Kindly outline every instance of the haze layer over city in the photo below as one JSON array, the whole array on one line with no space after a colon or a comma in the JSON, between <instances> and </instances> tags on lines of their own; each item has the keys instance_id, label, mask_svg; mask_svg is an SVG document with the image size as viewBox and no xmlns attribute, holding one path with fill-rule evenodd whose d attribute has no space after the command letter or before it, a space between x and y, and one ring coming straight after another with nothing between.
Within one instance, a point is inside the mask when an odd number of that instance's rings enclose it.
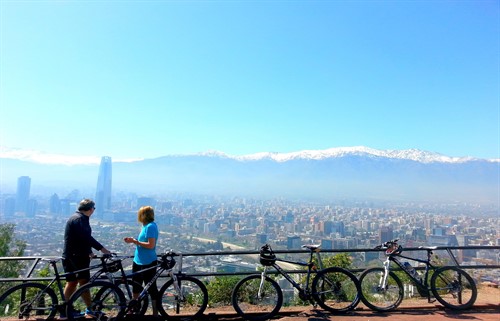
<instances>
[{"instance_id":1,"label":"haze layer over city","mask_svg":"<svg viewBox=\"0 0 500 321\"><path fill-rule=\"evenodd\" d=\"M49 191L34 195L30 193L32 179L28 176L18 177L16 194L1 193L1 221L17 223L20 237L30 241L26 253L34 255L60 255L65 221L76 209L78 202L85 197L96 200L96 210L91 220L97 234L118 251L125 252L130 251L122 241L123 237L137 234L138 226L136 212L142 206L150 205L155 208L157 221L161 231L169 235L160 243L165 246L177 245L183 250L195 250L192 242L178 242L196 237L226 242L245 249L257 249L261 243L272 242L278 247L290 249L299 249L302 243L322 244L325 249L360 248L370 248L387 238L400 238L408 246L425 245L460 246L473 245L496 245L499 240L499 208L494 204L478 204L463 202L446 202L399 201L379 199L334 198L330 199L287 198L282 197L257 198L246 195L206 195L190 193L169 193L142 195L113 188L112 158L103 156L96 178L96 187L91 193L68 187L58 189L65 194Z\"/></svg>"}]
</instances>

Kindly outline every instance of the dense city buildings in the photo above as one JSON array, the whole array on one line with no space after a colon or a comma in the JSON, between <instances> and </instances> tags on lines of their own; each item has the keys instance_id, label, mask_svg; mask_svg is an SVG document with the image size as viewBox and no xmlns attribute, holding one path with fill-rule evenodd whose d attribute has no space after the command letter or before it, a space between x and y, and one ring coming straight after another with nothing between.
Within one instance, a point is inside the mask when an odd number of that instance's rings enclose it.
<instances>
[{"instance_id":1,"label":"dense city buildings","mask_svg":"<svg viewBox=\"0 0 500 321\"><path fill-rule=\"evenodd\" d=\"M96 197L106 197L104 203L96 201L96 207L104 211L102 216L92 216L91 222L94 234L105 246L115 252L132 255L132 249L123 242L125 236L136 236L140 229L137 219L137 208L146 205L154 206L160 233L158 252L171 249L185 253L211 253L223 250L257 250L263 243L269 243L277 250L300 250L301 244L321 244L323 250L329 251L352 249L351 256L356 267L363 267L380 263L378 253L358 250L371 249L383 242L397 237L405 248L423 246L500 246L500 219L497 207L464 203L444 204L408 203L370 200L349 200L311 201L274 198L265 200L252 198L178 194L160 195L141 195L125 192L114 192L113 197L97 193ZM0 194L0 223L15 222L17 237L28 241L25 255L48 256L61 255L65 221L76 209L78 202L83 198L93 196L69 187L65 193L48 191L46 195L33 195L29 197L37 204L34 214L12 211L16 195ZM256 268L257 261L253 258L206 256L186 256L183 267L197 272L231 271ZM466 249L453 251L460 264L499 264L499 250ZM99 180L111 180L111 168L103 157ZM500 279L497 270L487 270L477 277L498 283ZM418 256L425 253L414 251L413 255ZM446 257L445 251L438 256ZM97 186L105 186L102 181Z\"/></svg>"}]
</instances>

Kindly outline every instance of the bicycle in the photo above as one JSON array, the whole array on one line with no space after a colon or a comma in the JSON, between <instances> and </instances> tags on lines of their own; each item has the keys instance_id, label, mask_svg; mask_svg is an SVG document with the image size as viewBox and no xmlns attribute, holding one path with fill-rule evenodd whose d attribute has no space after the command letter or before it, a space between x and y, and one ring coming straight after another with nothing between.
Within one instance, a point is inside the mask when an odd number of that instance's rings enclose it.
<instances>
[{"instance_id":1,"label":"bicycle","mask_svg":"<svg viewBox=\"0 0 500 321\"><path fill-rule=\"evenodd\" d=\"M133 300L133 292L130 290L131 286L143 290L143 286L130 279L130 275L127 275L124 269L122 261L131 258L130 256L119 256L115 253L110 254L105 254L100 257L95 257L101 259L101 264L94 267L100 267L91 277L89 282L93 282L104 274L110 282L118 286L124 294L127 301ZM143 315L146 313L149 303L149 297L147 294L136 308L137 314ZM82 303L76 310L85 308ZM115 272L120 272L118 276L114 275Z\"/></svg>"},{"instance_id":2,"label":"bicycle","mask_svg":"<svg viewBox=\"0 0 500 321\"><path fill-rule=\"evenodd\" d=\"M361 300L370 309L381 312L394 310L400 305L404 297L404 289L402 281L390 267L392 261L409 277L416 287L420 295L427 298L429 303L434 302L432 296L446 308L461 310L469 308L473 305L477 297L477 288L471 276L463 270L456 266L436 266L431 263L431 257L436 247L420 247L428 252L426 260L409 257L401 254L403 250L402 246L397 243L398 238L384 243L376 247L376 249L384 249L386 258L382 267L369 268L362 273L359 278L361 286ZM425 272L421 276L407 261L403 262L399 259L405 259L425 264Z\"/></svg>"},{"instance_id":3,"label":"bicycle","mask_svg":"<svg viewBox=\"0 0 500 321\"><path fill-rule=\"evenodd\" d=\"M276 257L269 244L265 244L260 251L260 263L264 266L261 274L249 275L238 282L233 290L231 298L233 307L242 318L251 321L261 321L269 319L276 315L283 304L283 293L278 283L268 275L268 270L271 266L282 276L298 291L298 295L301 300L308 301L315 306L319 304L323 309L335 313L343 313L354 309L358 303L360 288L357 278L348 270L338 267L333 267L317 270L313 258L316 252L320 267L323 268L319 254L320 250L318 245L303 245L302 247L309 251L309 259L307 263L287 260ZM301 285L293 279L291 275L275 262L277 261L307 267L305 285ZM311 284L311 275L315 274Z\"/></svg>"},{"instance_id":4,"label":"bicycle","mask_svg":"<svg viewBox=\"0 0 500 321\"><path fill-rule=\"evenodd\" d=\"M186 319L196 318L202 315L208 304L208 293L206 287L202 281L181 272L174 272L174 267L176 263L174 256L180 256L172 251L169 251L161 256L156 266L149 269L157 268L158 270L152 280L144 286L137 299L126 300L121 289L125 287L126 291L130 293L130 281L122 280L121 288L113 284L108 282L99 282L89 283L81 287L73 294L67 305L73 308L84 305L83 300L85 295L90 295L92 310L99 312L95 319L99 320L121 319L128 314L136 314L138 309L148 305L144 303L148 296L148 290L159 277L165 272L170 278L159 290L159 297L157 301L157 307L160 314L166 318L175 313L176 316L182 316ZM127 279L135 274L134 273L127 275ZM142 273L147 270L143 270L136 273Z\"/></svg>"},{"instance_id":5,"label":"bicycle","mask_svg":"<svg viewBox=\"0 0 500 321\"><path fill-rule=\"evenodd\" d=\"M49 259L41 259L48 262L54 273L54 278L46 284L35 282L28 282L13 286L0 296L0 317L12 317L16 316L20 319L24 318L29 319L33 314L38 319L46 320L51 319L58 313L65 313L71 316L75 310L69 310L64 295L64 288L63 283L65 276L83 271L93 269L101 265L96 265L78 271L60 274L57 264L63 258L51 258ZM99 275L95 275L90 278L89 282L95 282ZM54 285L57 289L59 297L63 299L59 302L58 296L53 288Z\"/></svg>"}]
</instances>

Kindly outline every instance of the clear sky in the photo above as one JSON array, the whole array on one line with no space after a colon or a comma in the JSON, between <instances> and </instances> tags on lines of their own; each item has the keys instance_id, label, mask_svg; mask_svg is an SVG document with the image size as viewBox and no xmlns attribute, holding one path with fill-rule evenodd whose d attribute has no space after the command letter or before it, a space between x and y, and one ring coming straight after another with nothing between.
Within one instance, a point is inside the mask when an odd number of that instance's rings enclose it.
<instances>
[{"instance_id":1,"label":"clear sky","mask_svg":"<svg viewBox=\"0 0 500 321\"><path fill-rule=\"evenodd\" d=\"M419 149L457 157L500 158L500 1L271 1L0 1L0 145L4 148L19 148L57 154L122 158L144 158L218 150L234 156L262 152L286 152L362 145L378 149Z\"/></svg>"}]
</instances>

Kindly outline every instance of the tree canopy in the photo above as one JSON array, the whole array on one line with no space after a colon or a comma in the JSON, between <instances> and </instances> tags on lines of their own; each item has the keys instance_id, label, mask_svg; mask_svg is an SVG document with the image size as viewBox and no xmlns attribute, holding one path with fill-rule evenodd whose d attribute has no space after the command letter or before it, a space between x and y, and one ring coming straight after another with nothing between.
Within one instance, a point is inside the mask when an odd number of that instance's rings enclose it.
<instances>
[{"instance_id":1,"label":"tree canopy","mask_svg":"<svg viewBox=\"0 0 500 321\"><path fill-rule=\"evenodd\" d=\"M0 224L0 257L14 257L23 256L26 246L26 242L18 239L14 236L15 225L10 223L6 223L4 224ZM24 265L22 261L8 261L4 260L0 262L0 276L4 278L14 277L18 276L20 271Z\"/></svg>"}]
</instances>

